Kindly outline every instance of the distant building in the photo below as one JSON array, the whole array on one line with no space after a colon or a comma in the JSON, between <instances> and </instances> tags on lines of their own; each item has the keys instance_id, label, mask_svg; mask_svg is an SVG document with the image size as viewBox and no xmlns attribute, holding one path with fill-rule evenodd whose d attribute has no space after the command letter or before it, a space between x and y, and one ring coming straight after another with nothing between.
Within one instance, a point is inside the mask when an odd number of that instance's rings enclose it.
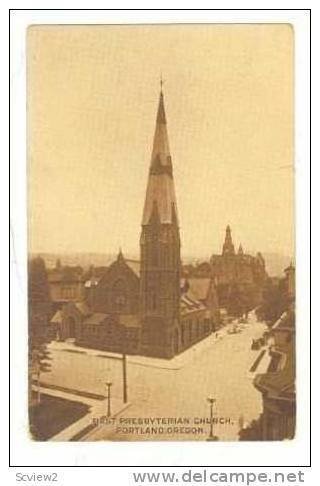
<instances>
[{"instance_id":1,"label":"distant building","mask_svg":"<svg viewBox=\"0 0 320 486\"><path fill-rule=\"evenodd\" d=\"M268 277L263 256L258 252L255 256L245 253L241 244L239 246L238 252L236 253L232 238L230 225L226 229L225 239L223 245L221 254L215 254L211 256L210 261L206 261L193 265L189 264L183 266L182 272L185 277L193 277L210 278L214 280L217 290L220 309L226 309L229 314L239 316L254 308L261 302L263 290Z\"/></svg>"},{"instance_id":2,"label":"distant building","mask_svg":"<svg viewBox=\"0 0 320 486\"><path fill-rule=\"evenodd\" d=\"M253 256L245 253L241 244L236 254L232 238L229 224L226 229L226 233L221 255L212 255L210 261L213 277L216 279L219 302L220 306L228 308L231 312L236 311L233 307L236 300L239 308L239 313L244 313L257 306L261 299L263 287L267 277L264 260L260 252Z\"/></svg>"},{"instance_id":3,"label":"distant building","mask_svg":"<svg viewBox=\"0 0 320 486\"><path fill-rule=\"evenodd\" d=\"M78 266L62 266L60 260L57 260L55 268L47 269L50 297L55 309L59 309L64 304L71 301L74 302L81 300L84 296L84 278L83 269Z\"/></svg>"},{"instance_id":4,"label":"distant building","mask_svg":"<svg viewBox=\"0 0 320 486\"><path fill-rule=\"evenodd\" d=\"M295 300L295 268L292 262L291 262L289 266L284 270L285 276L285 287L288 300L290 302Z\"/></svg>"},{"instance_id":5,"label":"distant building","mask_svg":"<svg viewBox=\"0 0 320 486\"><path fill-rule=\"evenodd\" d=\"M53 319L60 330L60 339L73 338L77 344L120 352L137 353L144 355L166 358L170 358L207 336L217 327L219 318L218 303L214 281L211 277L183 279L181 273L180 239L177 204L175 194L172 162L169 145L163 94L161 90L160 95L146 195L143 213L140 240L140 261L125 259L121 251L117 258L99 278L91 277L84 285L84 295L85 305L77 303L77 281L73 282L74 300L63 306L60 313L55 315ZM55 282L52 275L51 282L56 284L54 295L60 298L66 289L59 274L59 283Z\"/></svg>"}]
</instances>

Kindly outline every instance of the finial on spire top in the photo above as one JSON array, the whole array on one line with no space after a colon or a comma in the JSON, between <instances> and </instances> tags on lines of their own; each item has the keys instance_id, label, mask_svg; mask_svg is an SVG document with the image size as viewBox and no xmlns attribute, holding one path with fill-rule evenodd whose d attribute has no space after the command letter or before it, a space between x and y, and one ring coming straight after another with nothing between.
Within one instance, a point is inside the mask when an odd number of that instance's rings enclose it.
<instances>
[{"instance_id":1,"label":"finial on spire top","mask_svg":"<svg viewBox=\"0 0 320 486\"><path fill-rule=\"evenodd\" d=\"M117 256L118 261L120 261L124 259L122 251L122 249L123 248L119 247L118 258Z\"/></svg>"},{"instance_id":2,"label":"finial on spire top","mask_svg":"<svg viewBox=\"0 0 320 486\"><path fill-rule=\"evenodd\" d=\"M163 85L165 81L162 76L162 71L160 74L160 90L161 94L163 90Z\"/></svg>"}]
</instances>

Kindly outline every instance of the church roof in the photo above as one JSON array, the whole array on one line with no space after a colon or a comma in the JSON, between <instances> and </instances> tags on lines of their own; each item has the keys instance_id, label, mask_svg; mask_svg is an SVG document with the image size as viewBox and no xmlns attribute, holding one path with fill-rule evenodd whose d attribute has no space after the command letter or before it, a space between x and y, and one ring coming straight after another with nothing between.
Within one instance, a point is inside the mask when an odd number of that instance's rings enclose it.
<instances>
[{"instance_id":1,"label":"church roof","mask_svg":"<svg viewBox=\"0 0 320 486\"><path fill-rule=\"evenodd\" d=\"M151 160L146 196L142 221L142 225L149 224L152 217L156 217L161 224L166 224L177 223L177 206L175 194L174 183L172 173L172 162L170 153L163 94L161 90L158 108Z\"/></svg>"},{"instance_id":2,"label":"church roof","mask_svg":"<svg viewBox=\"0 0 320 486\"><path fill-rule=\"evenodd\" d=\"M201 311L206 310L206 306L194 296L193 296L191 292L182 295L180 301L180 306L181 314L184 315L193 312Z\"/></svg>"},{"instance_id":3,"label":"church roof","mask_svg":"<svg viewBox=\"0 0 320 486\"><path fill-rule=\"evenodd\" d=\"M137 277L140 277L140 261L136 260L129 259L125 259L126 264L130 267L131 270L135 273Z\"/></svg>"},{"instance_id":4,"label":"church roof","mask_svg":"<svg viewBox=\"0 0 320 486\"><path fill-rule=\"evenodd\" d=\"M82 301L83 302L77 302L76 301L75 306L78 310L83 316L87 316L91 314L91 312L86 302Z\"/></svg>"},{"instance_id":5,"label":"church roof","mask_svg":"<svg viewBox=\"0 0 320 486\"><path fill-rule=\"evenodd\" d=\"M184 315L191 312L203 310L206 310L206 306L204 305L203 300L206 299L211 281L210 278L193 278L191 279L181 279L181 288L182 294L180 300L180 306L181 314Z\"/></svg>"},{"instance_id":6,"label":"church roof","mask_svg":"<svg viewBox=\"0 0 320 486\"><path fill-rule=\"evenodd\" d=\"M127 328L132 327L140 327L139 315L135 314L121 314L117 316L121 325ZM111 318L111 320L115 319L115 315L111 314L103 313L94 313L83 322L84 325L100 325L109 318Z\"/></svg>"},{"instance_id":7,"label":"church roof","mask_svg":"<svg viewBox=\"0 0 320 486\"><path fill-rule=\"evenodd\" d=\"M188 280L190 287L190 289L192 292L197 298L201 300L205 300L207 297L208 293L211 283L211 279L209 278L189 278Z\"/></svg>"},{"instance_id":8,"label":"church roof","mask_svg":"<svg viewBox=\"0 0 320 486\"><path fill-rule=\"evenodd\" d=\"M85 325L98 325L102 324L104 320L108 317L108 314L102 313L94 313L86 319L83 323Z\"/></svg>"},{"instance_id":9,"label":"church roof","mask_svg":"<svg viewBox=\"0 0 320 486\"><path fill-rule=\"evenodd\" d=\"M51 319L49 323L58 324L62 323L62 314L61 310L58 310Z\"/></svg>"}]
</instances>

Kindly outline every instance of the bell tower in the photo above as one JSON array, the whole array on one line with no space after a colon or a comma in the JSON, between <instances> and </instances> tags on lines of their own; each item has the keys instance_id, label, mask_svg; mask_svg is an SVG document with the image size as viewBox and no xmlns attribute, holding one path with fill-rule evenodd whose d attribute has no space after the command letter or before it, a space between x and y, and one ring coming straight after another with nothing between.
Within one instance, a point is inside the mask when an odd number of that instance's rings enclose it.
<instances>
[{"instance_id":1,"label":"bell tower","mask_svg":"<svg viewBox=\"0 0 320 486\"><path fill-rule=\"evenodd\" d=\"M140 242L141 271L140 304L142 327L141 345L143 354L160 357L170 358L178 352L179 347L180 295L180 241L177 208L174 185L172 162L169 146L164 100L161 82L161 87L151 159L142 222Z\"/></svg>"}]
</instances>

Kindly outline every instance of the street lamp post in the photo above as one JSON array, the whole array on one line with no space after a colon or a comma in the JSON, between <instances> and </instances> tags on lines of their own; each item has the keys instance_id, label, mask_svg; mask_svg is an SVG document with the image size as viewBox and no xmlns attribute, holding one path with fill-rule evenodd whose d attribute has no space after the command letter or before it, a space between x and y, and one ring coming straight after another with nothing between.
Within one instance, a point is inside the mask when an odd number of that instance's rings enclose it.
<instances>
[{"instance_id":1,"label":"street lamp post","mask_svg":"<svg viewBox=\"0 0 320 486\"><path fill-rule=\"evenodd\" d=\"M106 382L107 390L107 417L110 417L111 415L111 390L112 382Z\"/></svg>"},{"instance_id":2,"label":"street lamp post","mask_svg":"<svg viewBox=\"0 0 320 486\"><path fill-rule=\"evenodd\" d=\"M123 402L126 403L127 403L128 399L127 388L127 365L126 367L127 362L126 358L126 354L124 353L122 358L123 376Z\"/></svg>"},{"instance_id":3,"label":"street lamp post","mask_svg":"<svg viewBox=\"0 0 320 486\"><path fill-rule=\"evenodd\" d=\"M216 401L214 398L209 397L208 399L207 399L210 405L210 433L208 439L207 437L207 441L217 441L218 439L218 437L213 434L213 406Z\"/></svg>"}]
</instances>

